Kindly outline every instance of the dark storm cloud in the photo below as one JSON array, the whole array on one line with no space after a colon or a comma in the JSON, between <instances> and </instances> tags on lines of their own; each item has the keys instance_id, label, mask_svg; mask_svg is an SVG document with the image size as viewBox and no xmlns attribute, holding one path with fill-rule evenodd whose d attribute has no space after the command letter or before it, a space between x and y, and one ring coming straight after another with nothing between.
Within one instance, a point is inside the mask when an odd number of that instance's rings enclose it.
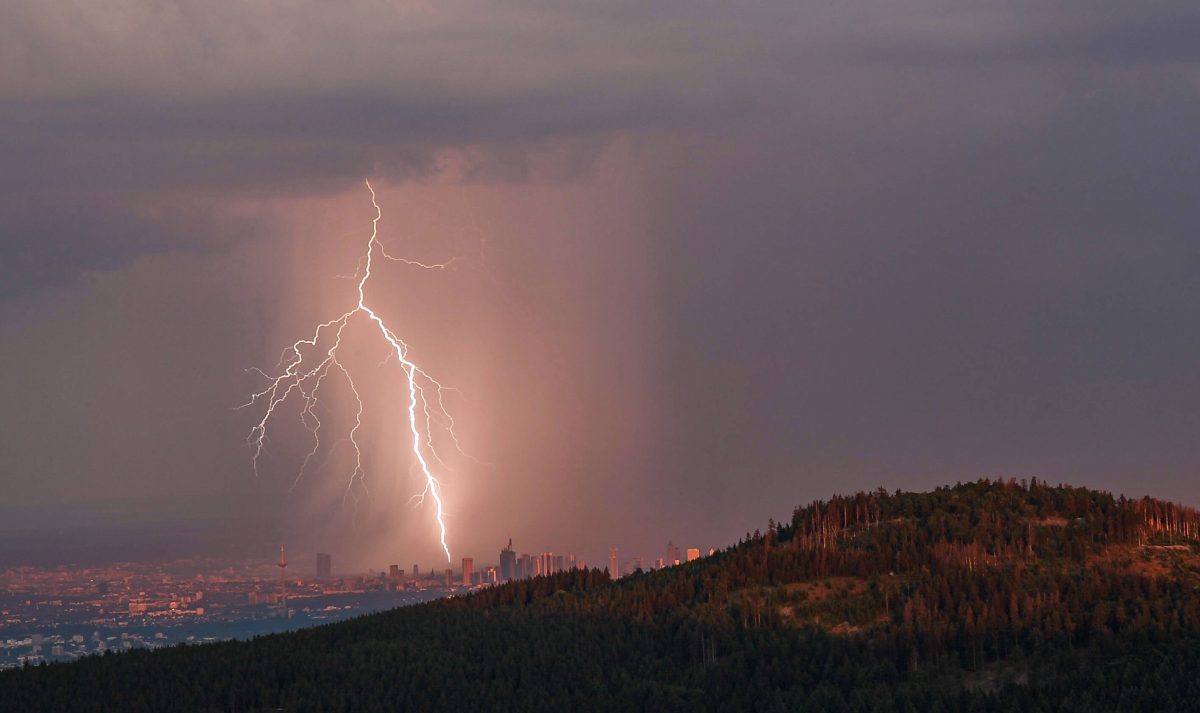
<instances>
[{"instance_id":1,"label":"dark storm cloud","mask_svg":"<svg viewBox=\"0 0 1200 713\"><path fill-rule=\"evenodd\" d=\"M485 169L479 175L521 177L524 151L539 141L704 130L732 132L747 144L772 139L780 121L811 131L866 135L913 131L974 137L990 122L1038 121L1073 91L1106 92L1105 77L1080 77L1080 64L1101 74L1127 66L1195 60L1199 12L1185 4L1092 11L1086 4L880 4L841 8L818 4L605 3L593 6L548 3L296 4L131 3L106 9L30 1L4 10L0 124L0 189L7 204L30 202L36 208L6 212L0 223L8 295L69 278L77 269L108 270L140 252L194 246L193 230L178 224L149 225L122 206L169 191L326 191L377 170L396 178L429 173L436 150L470 145L518 169ZM974 75L971 63L1036 64L1039 78ZM24 216L52 206L74 220L32 229ZM924 76L898 72L896 62L925 64ZM973 107L960 107L963 97L977 97Z\"/></svg>"},{"instance_id":2,"label":"dark storm cloud","mask_svg":"<svg viewBox=\"0 0 1200 713\"><path fill-rule=\"evenodd\" d=\"M466 97L443 100L369 94L348 94L336 91L266 97L256 94L197 102L167 103L142 97L115 97L42 106L10 108L10 125L33 138L9 148L14 161L2 178L13 189L37 184L83 190L101 183L104 187L146 192L164 188L283 186L327 187L371 171L377 165L398 167L413 178L433 171L432 152L438 148L469 145L499 146L623 131L679 128L688 125L692 116L712 113L686 97L611 90L596 85L585 97L562 91L490 99Z\"/></svg>"},{"instance_id":3,"label":"dark storm cloud","mask_svg":"<svg viewBox=\"0 0 1200 713\"><path fill-rule=\"evenodd\" d=\"M0 200L10 207L0 219L0 257L7 296L72 279L80 271L113 269L144 252L197 247L196 223L145 219L129 206L152 204L171 192L205 191L207 200L248 190L255 193L326 192L375 172L398 178L427 175L436 150L477 146L488 159L473 173L480 177L522 179L525 153L541 141L563 139L588 143L621 132L672 131L747 111L755 97L732 80L746 68L714 62L705 54L725 44L714 23L733 17L724 10L690 29L667 6L651 11L627 5L581 11L532 5L350 3L335 8L318 3L256 4L171 3L132 3L104 9L60 3L19 3L6 7L0 35L0 148Z\"/></svg>"},{"instance_id":4,"label":"dark storm cloud","mask_svg":"<svg viewBox=\"0 0 1200 713\"><path fill-rule=\"evenodd\" d=\"M57 195L17 195L2 202L3 216L0 225L0 299L15 297L33 292L42 287L73 285L87 272L107 271L125 267L140 256L167 252L216 250L254 234L256 224L248 219L224 216L213 207L190 206L167 217L150 215L115 201L111 195L107 199L68 197L61 201Z\"/></svg>"},{"instance_id":5,"label":"dark storm cloud","mask_svg":"<svg viewBox=\"0 0 1200 713\"><path fill-rule=\"evenodd\" d=\"M1200 9L1189 3L1114 4L1103 8L1087 3L1008 4L1002 15L993 15L990 23L974 23L970 30L961 34L935 24L918 32L900 32L890 37L881 37L863 47L865 55L884 62L911 62L937 66L958 64L1001 63L1039 64L1049 62L1096 63L1097 69L1146 64L1195 62L1200 59L1200 49L1194 39L1200 30ZM948 19L968 15L979 8L969 6L945 13Z\"/></svg>"}]
</instances>

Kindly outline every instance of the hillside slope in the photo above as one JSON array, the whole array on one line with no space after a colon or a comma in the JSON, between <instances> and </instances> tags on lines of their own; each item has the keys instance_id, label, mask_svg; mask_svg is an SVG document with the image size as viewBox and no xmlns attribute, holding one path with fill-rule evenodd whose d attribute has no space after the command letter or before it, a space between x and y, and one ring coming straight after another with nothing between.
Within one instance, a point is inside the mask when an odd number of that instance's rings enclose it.
<instances>
[{"instance_id":1,"label":"hillside slope","mask_svg":"<svg viewBox=\"0 0 1200 713\"><path fill-rule=\"evenodd\" d=\"M603 571L577 571L495 587L468 597L411 607L313 629L241 642L114 655L0 674L0 710L423 711L986 711L1192 710L1200 705L1200 517L1195 510L1147 498L1133 501L1082 488L982 481L920 493L863 493L798 507L789 523L773 523L724 551L692 563L611 582Z\"/></svg>"}]
</instances>

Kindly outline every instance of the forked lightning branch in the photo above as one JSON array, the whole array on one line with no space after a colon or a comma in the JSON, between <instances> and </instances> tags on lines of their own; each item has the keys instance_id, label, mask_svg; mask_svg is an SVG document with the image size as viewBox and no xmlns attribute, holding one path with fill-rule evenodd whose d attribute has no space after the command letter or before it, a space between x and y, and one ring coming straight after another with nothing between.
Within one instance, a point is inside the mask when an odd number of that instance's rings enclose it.
<instances>
[{"instance_id":1,"label":"forked lightning branch","mask_svg":"<svg viewBox=\"0 0 1200 713\"><path fill-rule=\"evenodd\" d=\"M434 430L442 429L461 452L452 417L445 405L443 397L447 388L410 358L408 346L369 303L366 291L378 258L421 269L444 269L455 261L429 264L390 255L378 238L378 226L382 213L372 186L365 181L375 212L369 237L355 273L357 299L352 308L330 320L317 324L309 337L298 339L286 349L274 375L257 368L251 369L268 380L266 387L255 393L240 408L262 408L262 417L251 429L247 441L253 452L251 462L257 476L268 436L268 430L283 404L290 399L299 399L301 422L312 438L312 447L305 455L294 480L299 482L322 447L322 424L318 410L323 389L334 379L342 380L353 396L355 415L346 438L353 449L353 466L348 474L347 493L357 484L365 486L366 474L360 437L364 414L363 402L352 372L338 356L347 328L356 322L368 325L389 348L389 356L394 356L405 381L407 397L398 407L405 413L412 456L423 478L424 488L413 497L421 503L428 496L433 502L441 547L450 561L440 482L434 473L434 465L445 466L434 446Z\"/></svg>"}]
</instances>

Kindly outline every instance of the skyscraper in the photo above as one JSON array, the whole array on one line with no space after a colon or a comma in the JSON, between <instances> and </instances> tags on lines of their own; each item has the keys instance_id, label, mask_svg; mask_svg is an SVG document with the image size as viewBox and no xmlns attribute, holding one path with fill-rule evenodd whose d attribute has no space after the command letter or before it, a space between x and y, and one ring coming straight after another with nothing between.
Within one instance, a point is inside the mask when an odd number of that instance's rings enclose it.
<instances>
[{"instance_id":1,"label":"skyscraper","mask_svg":"<svg viewBox=\"0 0 1200 713\"><path fill-rule=\"evenodd\" d=\"M667 547L666 560L666 566L673 566L681 563L680 549L669 540Z\"/></svg>"},{"instance_id":2,"label":"skyscraper","mask_svg":"<svg viewBox=\"0 0 1200 713\"><path fill-rule=\"evenodd\" d=\"M472 584L473 562L473 558L465 557L462 560L462 584L467 585Z\"/></svg>"},{"instance_id":3,"label":"skyscraper","mask_svg":"<svg viewBox=\"0 0 1200 713\"><path fill-rule=\"evenodd\" d=\"M326 553L317 553L316 558L316 576L318 580L328 580L332 578L332 559L330 554Z\"/></svg>"},{"instance_id":4,"label":"skyscraper","mask_svg":"<svg viewBox=\"0 0 1200 713\"><path fill-rule=\"evenodd\" d=\"M618 548L614 547L610 549L608 571L610 578L615 579L620 577L620 573L618 561L619 556L619 552Z\"/></svg>"},{"instance_id":5,"label":"skyscraper","mask_svg":"<svg viewBox=\"0 0 1200 713\"><path fill-rule=\"evenodd\" d=\"M516 567L516 555L512 548L512 541L510 537L507 547L501 550L500 557L499 577L500 581L509 581L513 579L517 576L515 571Z\"/></svg>"},{"instance_id":6,"label":"skyscraper","mask_svg":"<svg viewBox=\"0 0 1200 713\"><path fill-rule=\"evenodd\" d=\"M532 563L532 557L528 554L522 554L517 561L516 571L514 576L519 579L525 579L533 576Z\"/></svg>"},{"instance_id":7,"label":"skyscraper","mask_svg":"<svg viewBox=\"0 0 1200 713\"><path fill-rule=\"evenodd\" d=\"M286 578L285 574L287 562L284 546L280 546L280 557L277 565L280 570L280 610L281 614L285 619L289 616L287 604L286 589Z\"/></svg>"},{"instance_id":8,"label":"skyscraper","mask_svg":"<svg viewBox=\"0 0 1200 713\"><path fill-rule=\"evenodd\" d=\"M687 551L687 561L690 562L700 558L700 550L697 548L689 548Z\"/></svg>"}]
</instances>

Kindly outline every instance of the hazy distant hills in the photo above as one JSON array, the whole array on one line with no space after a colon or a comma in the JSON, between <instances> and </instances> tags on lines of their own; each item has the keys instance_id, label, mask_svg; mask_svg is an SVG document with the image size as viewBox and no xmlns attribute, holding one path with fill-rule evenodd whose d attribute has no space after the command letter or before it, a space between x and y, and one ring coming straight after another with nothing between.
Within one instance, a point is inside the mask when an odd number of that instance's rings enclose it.
<instances>
[{"instance_id":1,"label":"hazy distant hills","mask_svg":"<svg viewBox=\"0 0 1200 713\"><path fill-rule=\"evenodd\" d=\"M1196 510L1152 499L1129 500L1082 488L982 481L923 493L862 493L797 508L790 522L773 523L726 550L692 563L611 582L603 571L578 571L499 586L464 598L416 606L313 629L234 643L123 654L0 674L0 709L18 711L683 711L1167 711L1200 709L1200 518Z\"/></svg>"}]
</instances>

